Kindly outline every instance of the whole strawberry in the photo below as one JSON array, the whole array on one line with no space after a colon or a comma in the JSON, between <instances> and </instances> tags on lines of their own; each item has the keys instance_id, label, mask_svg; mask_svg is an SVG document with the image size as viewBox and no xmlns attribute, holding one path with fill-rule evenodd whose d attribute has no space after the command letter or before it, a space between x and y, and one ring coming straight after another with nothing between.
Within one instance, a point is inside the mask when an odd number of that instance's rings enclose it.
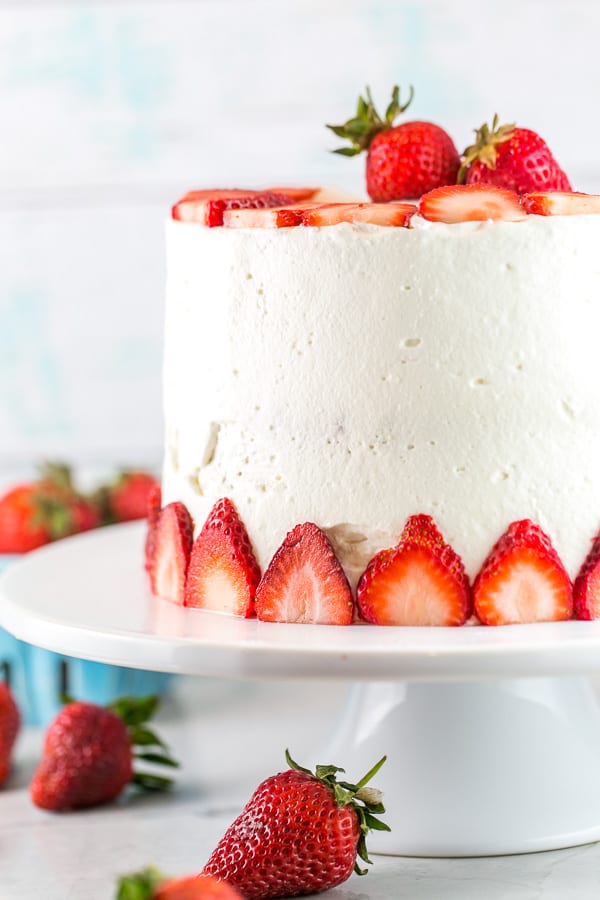
<instances>
[{"instance_id":1,"label":"whole strawberry","mask_svg":"<svg viewBox=\"0 0 600 900\"><path fill-rule=\"evenodd\" d=\"M141 470L122 470L112 482L99 490L98 495L101 499L104 521L108 523L126 522L145 518L147 514L150 494L158 489L158 482L152 474Z\"/></svg>"},{"instance_id":2,"label":"whole strawberry","mask_svg":"<svg viewBox=\"0 0 600 900\"><path fill-rule=\"evenodd\" d=\"M7 683L0 681L0 786L6 781L10 772L13 748L20 726L20 715L18 707Z\"/></svg>"},{"instance_id":3,"label":"whole strawberry","mask_svg":"<svg viewBox=\"0 0 600 900\"><path fill-rule=\"evenodd\" d=\"M43 809L55 811L73 810L108 803L117 797L130 782L146 790L161 790L170 786L171 780L146 772L134 772L134 763L137 758L157 765L177 766L165 751L163 742L145 725L157 708L158 697L137 698L123 698L105 708L91 703L72 701L66 704L51 724L45 737L43 758L35 772L30 787L31 796L35 805ZM142 752L135 752L138 745L144 748Z\"/></svg>"},{"instance_id":4,"label":"whole strawberry","mask_svg":"<svg viewBox=\"0 0 600 900\"><path fill-rule=\"evenodd\" d=\"M460 165L460 157L452 139L439 125L424 121L410 121L397 125L393 124L397 116L407 110L413 98L412 86L406 103L400 104L399 87L395 86L384 118L379 117L368 87L365 98L359 97L355 116L342 125L328 127L338 136L349 140L352 146L333 151L342 155L351 156L367 150L366 173L367 193L376 202L416 198L437 187L455 183Z\"/></svg>"},{"instance_id":5,"label":"whole strawberry","mask_svg":"<svg viewBox=\"0 0 600 900\"><path fill-rule=\"evenodd\" d=\"M534 131L511 124L499 126L499 117L495 114L491 128L485 123L476 132L476 142L465 149L458 179L460 183L474 184L487 183L512 190L520 194L539 191L572 191L569 179L554 158L546 142Z\"/></svg>"},{"instance_id":6,"label":"whole strawberry","mask_svg":"<svg viewBox=\"0 0 600 900\"><path fill-rule=\"evenodd\" d=\"M18 554L27 552L57 539L96 527L100 524L100 513L95 503L77 491L72 481L70 469L63 464L50 464L41 468L39 479L14 487L0 499L0 553Z\"/></svg>"},{"instance_id":7,"label":"whole strawberry","mask_svg":"<svg viewBox=\"0 0 600 900\"><path fill-rule=\"evenodd\" d=\"M240 815L231 825L211 855L201 874L214 875L236 887L247 900L290 897L321 892L345 882L353 872L365 874L357 865L357 855L368 863L365 839L370 829L389 830L375 815L384 811L379 790L364 787L385 761L384 756L358 784L336 781L336 773L345 771L334 766L317 766L314 774L294 762L286 751L289 770L267 778L257 789Z\"/></svg>"},{"instance_id":8,"label":"whole strawberry","mask_svg":"<svg viewBox=\"0 0 600 900\"><path fill-rule=\"evenodd\" d=\"M232 886L211 876L199 875L168 879L159 871L151 867L140 872L122 877L119 881L115 900L244 900L241 896Z\"/></svg>"}]
</instances>

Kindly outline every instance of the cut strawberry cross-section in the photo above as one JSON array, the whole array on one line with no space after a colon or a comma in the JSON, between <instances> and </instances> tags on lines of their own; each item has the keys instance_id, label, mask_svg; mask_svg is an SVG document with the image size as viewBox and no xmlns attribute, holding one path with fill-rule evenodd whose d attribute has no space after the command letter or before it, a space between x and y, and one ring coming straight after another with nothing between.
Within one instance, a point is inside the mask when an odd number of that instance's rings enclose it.
<instances>
[{"instance_id":1,"label":"cut strawberry cross-section","mask_svg":"<svg viewBox=\"0 0 600 900\"><path fill-rule=\"evenodd\" d=\"M172 218L182 221L198 223L210 227L222 226L224 211L234 209L256 209L280 206L309 199L317 193L317 188L271 188L260 191L256 190L232 189L196 190L188 192L172 207Z\"/></svg>"},{"instance_id":2,"label":"cut strawberry cross-section","mask_svg":"<svg viewBox=\"0 0 600 900\"><path fill-rule=\"evenodd\" d=\"M182 502L173 502L164 507L160 512L156 526L155 539L150 572L151 586L153 594L177 604L183 605L185 582L193 540L193 524L190 514Z\"/></svg>"},{"instance_id":3,"label":"cut strawberry cross-section","mask_svg":"<svg viewBox=\"0 0 600 900\"><path fill-rule=\"evenodd\" d=\"M422 196L419 205L419 214L430 221L452 224L463 222L493 220L517 221L526 218L526 213L520 203L518 195L513 191L485 184L455 185L437 188Z\"/></svg>"},{"instance_id":4,"label":"cut strawberry cross-section","mask_svg":"<svg viewBox=\"0 0 600 900\"><path fill-rule=\"evenodd\" d=\"M528 213L545 216L558 216L588 214L600 214L600 196L576 192L550 191L530 193L523 195L522 200L523 206Z\"/></svg>"},{"instance_id":5,"label":"cut strawberry cross-section","mask_svg":"<svg viewBox=\"0 0 600 900\"><path fill-rule=\"evenodd\" d=\"M246 529L233 503L227 498L223 498L214 505L193 547L185 590L185 606L201 608L248 618L254 615L254 597L261 573Z\"/></svg>"},{"instance_id":6,"label":"cut strawberry cross-section","mask_svg":"<svg viewBox=\"0 0 600 900\"><path fill-rule=\"evenodd\" d=\"M474 583L473 590L476 614L482 623L488 625L499 625L566 620L572 618L573 608L572 584L549 538L539 526L530 520L521 520L511 524L492 549Z\"/></svg>"},{"instance_id":7,"label":"cut strawberry cross-section","mask_svg":"<svg viewBox=\"0 0 600 900\"><path fill-rule=\"evenodd\" d=\"M349 584L329 541L322 531L314 523L305 523L296 526L287 536L273 557L258 587L256 595L256 610L258 618L264 621L337 625L347 625L352 624L354 605Z\"/></svg>"},{"instance_id":8,"label":"cut strawberry cross-section","mask_svg":"<svg viewBox=\"0 0 600 900\"><path fill-rule=\"evenodd\" d=\"M359 610L364 619L375 624L413 626L461 626L471 615L471 600L468 580L461 559L444 540L431 517L426 515L416 515L408 518L397 546L380 552L370 561L358 584L357 595Z\"/></svg>"},{"instance_id":9,"label":"cut strawberry cross-section","mask_svg":"<svg viewBox=\"0 0 600 900\"><path fill-rule=\"evenodd\" d=\"M575 616L579 619L590 620L600 618L600 533L595 538L588 554L574 583L574 604Z\"/></svg>"},{"instance_id":10,"label":"cut strawberry cross-section","mask_svg":"<svg viewBox=\"0 0 600 900\"><path fill-rule=\"evenodd\" d=\"M302 215L302 225L323 227L338 224L343 222L371 224L383 226L406 227L417 210L416 205L399 202L383 203L329 204L308 209Z\"/></svg>"},{"instance_id":11,"label":"cut strawberry cross-section","mask_svg":"<svg viewBox=\"0 0 600 900\"><path fill-rule=\"evenodd\" d=\"M228 228L285 228L301 225L304 211L314 205L308 202L291 205L280 206L263 209L238 209L226 210L223 215L223 225Z\"/></svg>"}]
</instances>

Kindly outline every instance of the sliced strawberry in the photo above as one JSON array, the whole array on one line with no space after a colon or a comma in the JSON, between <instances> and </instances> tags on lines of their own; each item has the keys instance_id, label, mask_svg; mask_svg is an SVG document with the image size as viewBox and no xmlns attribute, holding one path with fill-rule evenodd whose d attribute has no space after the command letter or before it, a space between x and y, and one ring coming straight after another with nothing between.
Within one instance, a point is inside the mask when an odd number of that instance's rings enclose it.
<instances>
[{"instance_id":1,"label":"sliced strawberry","mask_svg":"<svg viewBox=\"0 0 600 900\"><path fill-rule=\"evenodd\" d=\"M295 204L310 200L318 195L322 189L313 187L293 187L285 186L283 187L273 187L266 189L270 192L277 195L286 196L288 205Z\"/></svg>"},{"instance_id":2,"label":"sliced strawberry","mask_svg":"<svg viewBox=\"0 0 600 900\"><path fill-rule=\"evenodd\" d=\"M148 572L152 571L154 555L156 547L156 538L157 528L161 507L161 490L160 485L156 484L149 489L147 501L147 525L145 545L144 551L145 555L145 568Z\"/></svg>"},{"instance_id":3,"label":"sliced strawberry","mask_svg":"<svg viewBox=\"0 0 600 900\"><path fill-rule=\"evenodd\" d=\"M573 591L575 618L589 620L600 618L600 535L598 533L575 581Z\"/></svg>"},{"instance_id":4,"label":"sliced strawberry","mask_svg":"<svg viewBox=\"0 0 600 900\"><path fill-rule=\"evenodd\" d=\"M595 214L600 213L600 195L596 195L577 192L561 191L526 193L522 198L522 203L527 213L545 216L566 215Z\"/></svg>"},{"instance_id":5,"label":"sliced strawberry","mask_svg":"<svg viewBox=\"0 0 600 900\"><path fill-rule=\"evenodd\" d=\"M520 204L518 195L513 191L487 184L476 184L474 185L454 185L437 188L422 196L419 203L419 214L428 220L450 224L471 221L500 220L517 221L525 218L526 214Z\"/></svg>"},{"instance_id":6,"label":"sliced strawberry","mask_svg":"<svg viewBox=\"0 0 600 900\"><path fill-rule=\"evenodd\" d=\"M150 573L152 593L164 599L180 605L184 604L184 587L193 541L193 524L190 514L182 502L173 502L164 507L160 512L156 527L155 544Z\"/></svg>"},{"instance_id":7,"label":"sliced strawberry","mask_svg":"<svg viewBox=\"0 0 600 900\"><path fill-rule=\"evenodd\" d=\"M338 625L348 625L352 623L354 605L349 583L336 557L330 542L320 529L311 522L298 525L290 532L274 555L258 587L256 594L256 610L258 618L264 621Z\"/></svg>"},{"instance_id":8,"label":"sliced strawberry","mask_svg":"<svg viewBox=\"0 0 600 900\"><path fill-rule=\"evenodd\" d=\"M461 559L444 540L431 517L426 515L416 515L408 518L397 546L380 552L370 561L358 584L357 597L360 614L369 622L382 625L427 626L459 626L464 624L471 614L471 600L469 584Z\"/></svg>"},{"instance_id":9,"label":"sliced strawberry","mask_svg":"<svg viewBox=\"0 0 600 900\"><path fill-rule=\"evenodd\" d=\"M259 191L255 190L233 189L197 190L188 192L172 207L172 217L180 221L195 222L210 227L215 227L223 225L223 215L225 210L250 208L257 209L286 205L315 194L318 189L310 188L278 188Z\"/></svg>"},{"instance_id":10,"label":"sliced strawberry","mask_svg":"<svg viewBox=\"0 0 600 900\"><path fill-rule=\"evenodd\" d=\"M498 625L568 620L573 616L573 595L571 581L549 538L538 525L529 520L521 520L512 523L493 547L474 583L473 590L476 614L482 623L488 625Z\"/></svg>"},{"instance_id":11,"label":"sliced strawberry","mask_svg":"<svg viewBox=\"0 0 600 900\"><path fill-rule=\"evenodd\" d=\"M312 208L313 204L307 203L259 209L242 209L226 210L223 215L223 226L230 228L278 228L293 227L302 224L302 216L305 209Z\"/></svg>"},{"instance_id":12,"label":"sliced strawberry","mask_svg":"<svg viewBox=\"0 0 600 900\"><path fill-rule=\"evenodd\" d=\"M224 497L214 505L193 547L185 590L185 606L201 608L244 617L254 616L254 598L261 574L247 531L233 503Z\"/></svg>"},{"instance_id":13,"label":"sliced strawberry","mask_svg":"<svg viewBox=\"0 0 600 900\"><path fill-rule=\"evenodd\" d=\"M407 225L417 209L415 205L398 202L388 203L334 203L314 206L304 211L301 224L320 227L338 224L345 222L356 223L360 222L374 225L403 227Z\"/></svg>"}]
</instances>

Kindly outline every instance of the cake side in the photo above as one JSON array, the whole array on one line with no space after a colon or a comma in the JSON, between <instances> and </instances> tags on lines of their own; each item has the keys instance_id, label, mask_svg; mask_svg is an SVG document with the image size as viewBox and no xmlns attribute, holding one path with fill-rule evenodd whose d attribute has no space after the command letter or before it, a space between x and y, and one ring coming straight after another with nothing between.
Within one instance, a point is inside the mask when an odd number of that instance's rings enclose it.
<instances>
[{"instance_id":1,"label":"cake side","mask_svg":"<svg viewBox=\"0 0 600 900\"><path fill-rule=\"evenodd\" d=\"M225 495L234 502L247 527L263 570L288 531L299 522L313 521L326 531L351 582L356 580L375 551L395 544L407 517L418 512L432 515L473 576L499 535L513 519L531 518L549 532L570 574L577 571L599 526L600 480L594 476L600 449L600 412L594 397L600 366L592 345L599 321L600 267L597 257L600 222L596 216L530 217L523 221L442 225L414 219L412 228L391 229L347 224L311 229L211 229L171 220L167 228L167 294L164 373L166 440L162 502L184 501L199 530L215 501Z\"/></svg>"}]
</instances>

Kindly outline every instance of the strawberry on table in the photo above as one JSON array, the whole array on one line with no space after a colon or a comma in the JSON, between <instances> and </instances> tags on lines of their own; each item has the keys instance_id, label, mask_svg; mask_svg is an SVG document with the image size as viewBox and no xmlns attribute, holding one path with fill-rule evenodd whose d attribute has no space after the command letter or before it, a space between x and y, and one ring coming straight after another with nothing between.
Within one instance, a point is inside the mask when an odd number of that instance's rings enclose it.
<instances>
[{"instance_id":1,"label":"strawberry on table","mask_svg":"<svg viewBox=\"0 0 600 900\"><path fill-rule=\"evenodd\" d=\"M151 542L151 547L146 549L152 593L164 599L179 605L183 605L184 599L185 582L193 543L193 522L187 508L183 503L177 501L168 504L160 510Z\"/></svg>"},{"instance_id":2,"label":"strawberry on table","mask_svg":"<svg viewBox=\"0 0 600 900\"><path fill-rule=\"evenodd\" d=\"M354 604L349 583L325 534L314 523L305 523L296 526L287 536L273 557L258 586L256 593L256 613L258 618L264 621L311 624L348 625L353 622Z\"/></svg>"},{"instance_id":3,"label":"strawberry on table","mask_svg":"<svg viewBox=\"0 0 600 900\"><path fill-rule=\"evenodd\" d=\"M73 483L69 467L62 464L47 464L40 469L39 477L33 481L16 486L0 498L0 553L13 554L24 553L63 537L97 527L101 524L100 511L94 502L77 491Z\"/></svg>"},{"instance_id":4,"label":"strawberry on table","mask_svg":"<svg viewBox=\"0 0 600 900\"><path fill-rule=\"evenodd\" d=\"M251 618L254 614L254 598L261 575L246 528L231 500L222 497L213 507L193 547L185 587L185 606L200 608Z\"/></svg>"},{"instance_id":5,"label":"strawberry on table","mask_svg":"<svg viewBox=\"0 0 600 900\"><path fill-rule=\"evenodd\" d=\"M7 681L0 681L0 786L5 783L11 770L12 752L20 726L21 719L19 710Z\"/></svg>"},{"instance_id":6,"label":"strawberry on table","mask_svg":"<svg viewBox=\"0 0 600 900\"><path fill-rule=\"evenodd\" d=\"M241 894L232 886L223 881L208 875L199 875L168 879L159 871L153 868L148 868L140 872L122 877L119 881L118 888L115 900L243 900Z\"/></svg>"},{"instance_id":7,"label":"strawberry on table","mask_svg":"<svg viewBox=\"0 0 600 900\"><path fill-rule=\"evenodd\" d=\"M533 191L571 191L569 179L554 158L546 142L534 131L511 124L499 126L499 117L495 114L491 128L485 123L477 130L475 143L465 149L458 180L470 184L487 183L513 190L520 194Z\"/></svg>"},{"instance_id":8,"label":"strawberry on table","mask_svg":"<svg viewBox=\"0 0 600 900\"><path fill-rule=\"evenodd\" d=\"M150 473L142 470L132 469L121 471L113 481L100 489L99 494L106 522L114 523L131 521L145 518L147 514L150 491L155 491L158 486L157 479Z\"/></svg>"},{"instance_id":9,"label":"strawberry on table","mask_svg":"<svg viewBox=\"0 0 600 900\"><path fill-rule=\"evenodd\" d=\"M499 625L568 620L573 615L573 595L571 581L549 537L536 523L527 519L513 522L493 547L475 580L473 587L475 613L484 625Z\"/></svg>"},{"instance_id":10,"label":"strawberry on table","mask_svg":"<svg viewBox=\"0 0 600 900\"><path fill-rule=\"evenodd\" d=\"M595 195L578 192L562 191L547 191L545 192L535 192L524 194L521 199L522 204L527 213L546 216L557 216L591 214L600 214L600 195Z\"/></svg>"},{"instance_id":11,"label":"strawberry on table","mask_svg":"<svg viewBox=\"0 0 600 900\"><path fill-rule=\"evenodd\" d=\"M595 537L590 550L575 580L573 591L575 618L589 620L600 618L600 534Z\"/></svg>"},{"instance_id":12,"label":"strawberry on table","mask_svg":"<svg viewBox=\"0 0 600 900\"><path fill-rule=\"evenodd\" d=\"M472 606L469 584L461 559L445 541L430 516L416 515L408 518L397 546L380 552L370 561L358 584L357 599L360 614L368 621L380 625L428 626L459 626L464 624L471 614Z\"/></svg>"},{"instance_id":13,"label":"strawberry on table","mask_svg":"<svg viewBox=\"0 0 600 900\"><path fill-rule=\"evenodd\" d=\"M485 184L476 185L455 185L437 188L424 195L419 201L419 214L430 221L454 224L462 222L495 220L516 221L525 219L527 215L522 206L518 196L514 191Z\"/></svg>"},{"instance_id":14,"label":"strawberry on table","mask_svg":"<svg viewBox=\"0 0 600 900\"><path fill-rule=\"evenodd\" d=\"M399 87L395 86L384 118L379 117L368 87L365 98L359 97L355 116L342 125L328 127L338 136L350 141L351 146L333 151L349 157L367 150L366 171L367 191L372 200L380 202L416 198L438 186L455 183L460 165L460 157L452 139L441 127L431 122L411 121L394 126L394 120L408 109L413 97L412 86L407 103L401 104L399 97Z\"/></svg>"},{"instance_id":15,"label":"strawberry on table","mask_svg":"<svg viewBox=\"0 0 600 900\"><path fill-rule=\"evenodd\" d=\"M64 706L49 727L45 736L43 757L34 774L30 787L31 798L36 806L51 811L67 811L85 808L112 802L130 782L143 790L155 791L170 788L171 780L149 772L138 772L133 768L137 759L158 766L177 766L176 762L170 757L162 740L146 725L158 707L158 697L143 698L123 698L105 707L90 703L71 701Z\"/></svg>"},{"instance_id":16,"label":"strawberry on table","mask_svg":"<svg viewBox=\"0 0 600 900\"><path fill-rule=\"evenodd\" d=\"M357 862L357 856L369 864L365 838L371 829L390 830L377 816L384 811L381 792L365 786L385 762L385 756L356 784L336 780L336 774L345 770L331 765L317 766L314 774L294 762L286 750L288 770L268 778L259 786L241 813L228 829L205 865L203 873L222 879L239 890L246 900L291 897L322 892L343 883L352 873L365 874Z\"/></svg>"}]
</instances>

